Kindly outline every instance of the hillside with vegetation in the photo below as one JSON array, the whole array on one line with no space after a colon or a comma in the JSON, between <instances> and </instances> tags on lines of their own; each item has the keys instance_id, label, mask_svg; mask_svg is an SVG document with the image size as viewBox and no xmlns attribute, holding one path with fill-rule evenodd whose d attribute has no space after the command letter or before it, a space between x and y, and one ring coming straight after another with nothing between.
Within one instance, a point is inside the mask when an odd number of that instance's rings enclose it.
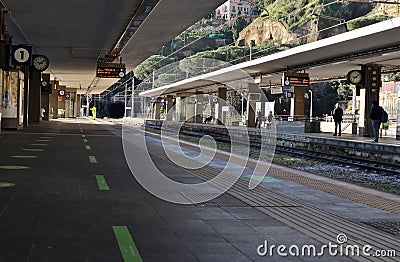
<instances>
[{"instance_id":1,"label":"hillside with vegetation","mask_svg":"<svg viewBox=\"0 0 400 262\"><path fill-rule=\"evenodd\" d=\"M341 33L394 17L399 15L399 8L395 5L347 2L339 2L332 0L248 0L259 15L251 24L243 19L240 14L231 21L226 21L211 14L186 30L162 47L156 57L151 57L135 70L135 75L142 79L148 77L149 73L157 70L166 64L184 59L207 58L217 59L235 64L295 46ZM169 57L163 61L163 57ZM154 60L157 64L151 64Z\"/></svg>"},{"instance_id":2,"label":"hillside with vegetation","mask_svg":"<svg viewBox=\"0 0 400 262\"><path fill-rule=\"evenodd\" d=\"M159 87L189 77L219 69L219 68L239 63L281 51L295 46L352 30L395 17L399 16L400 6L383 4L339 2L332 0L248 0L260 15L250 23L246 21L240 15L228 21L218 18L211 14L186 30L162 47L158 54L151 57L135 68L134 73L137 78L151 82L154 75L154 86ZM335 103L340 100L347 101L351 100L352 93L351 86L344 81L335 81L328 83L317 83L310 86L314 93L315 115L321 116L329 113ZM279 101L276 105L276 114L282 114L282 110L289 108L290 100L283 96L267 94L271 101ZM306 112L309 107L309 99L305 99ZM400 79L399 73L392 78ZM222 61L215 64L215 60Z\"/></svg>"}]
</instances>

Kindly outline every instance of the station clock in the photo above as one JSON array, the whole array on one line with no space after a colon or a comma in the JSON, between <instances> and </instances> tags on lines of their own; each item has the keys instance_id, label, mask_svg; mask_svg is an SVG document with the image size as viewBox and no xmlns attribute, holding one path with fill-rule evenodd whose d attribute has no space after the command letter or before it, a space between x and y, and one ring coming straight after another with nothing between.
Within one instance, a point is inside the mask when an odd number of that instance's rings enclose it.
<instances>
[{"instance_id":1,"label":"station clock","mask_svg":"<svg viewBox=\"0 0 400 262\"><path fill-rule=\"evenodd\" d=\"M37 56L33 57L33 61L32 62L34 69L41 72L46 70L49 66L49 60L46 56L42 55L35 55Z\"/></svg>"},{"instance_id":2,"label":"station clock","mask_svg":"<svg viewBox=\"0 0 400 262\"><path fill-rule=\"evenodd\" d=\"M358 85L362 83L363 79L362 71L360 70L352 70L348 72L347 77L348 80L351 84Z\"/></svg>"}]
</instances>

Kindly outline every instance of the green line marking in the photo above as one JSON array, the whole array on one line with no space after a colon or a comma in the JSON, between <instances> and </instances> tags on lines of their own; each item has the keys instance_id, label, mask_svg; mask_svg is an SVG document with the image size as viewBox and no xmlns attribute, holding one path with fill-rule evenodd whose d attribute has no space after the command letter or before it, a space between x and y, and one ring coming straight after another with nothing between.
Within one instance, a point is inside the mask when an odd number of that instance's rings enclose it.
<instances>
[{"instance_id":1,"label":"green line marking","mask_svg":"<svg viewBox=\"0 0 400 262\"><path fill-rule=\"evenodd\" d=\"M88 143L88 140L87 139L83 139L83 142Z\"/></svg>"},{"instance_id":2,"label":"green line marking","mask_svg":"<svg viewBox=\"0 0 400 262\"><path fill-rule=\"evenodd\" d=\"M41 142L50 142L53 140L47 140L49 139L43 140L45 139L38 139L40 140L36 140L34 141Z\"/></svg>"},{"instance_id":3,"label":"green line marking","mask_svg":"<svg viewBox=\"0 0 400 262\"><path fill-rule=\"evenodd\" d=\"M21 149L24 151L26 151L39 152L44 151L44 149L34 149L29 148L25 149Z\"/></svg>"},{"instance_id":4,"label":"green line marking","mask_svg":"<svg viewBox=\"0 0 400 262\"><path fill-rule=\"evenodd\" d=\"M96 158L94 157L96 156L89 156L89 159L90 163L96 164L97 162Z\"/></svg>"},{"instance_id":5,"label":"green line marking","mask_svg":"<svg viewBox=\"0 0 400 262\"><path fill-rule=\"evenodd\" d=\"M113 226L113 228L114 234L117 240L122 255L124 260L124 262L142 262L142 259L136 246L131 236L127 227L128 226Z\"/></svg>"},{"instance_id":6,"label":"green line marking","mask_svg":"<svg viewBox=\"0 0 400 262\"><path fill-rule=\"evenodd\" d=\"M46 146L49 144L29 144L32 146Z\"/></svg>"},{"instance_id":7,"label":"green line marking","mask_svg":"<svg viewBox=\"0 0 400 262\"><path fill-rule=\"evenodd\" d=\"M14 158L25 159L29 159L38 158L38 156L26 155L19 155L15 156L11 156Z\"/></svg>"},{"instance_id":8,"label":"green line marking","mask_svg":"<svg viewBox=\"0 0 400 262\"><path fill-rule=\"evenodd\" d=\"M91 151L91 146L87 145L86 144L85 149L89 151L90 149Z\"/></svg>"},{"instance_id":9,"label":"green line marking","mask_svg":"<svg viewBox=\"0 0 400 262\"><path fill-rule=\"evenodd\" d=\"M108 185L106 181L104 176L102 175L96 175L96 178L99 189L103 191L108 191L110 190Z\"/></svg>"},{"instance_id":10,"label":"green line marking","mask_svg":"<svg viewBox=\"0 0 400 262\"><path fill-rule=\"evenodd\" d=\"M0 169L15 170L29 169L31 167L23 166L0 166Z\"/></svg>"},{"instance_id":11,"label":"green line marking","mask_svg":"<svg viewBox=\"0 0 400 262\"><path fill-rule=\"evenodd\" d=\"M2 182L0 182L0 188L14 187L16 185L14 183Z\"/></svg>"}]
</instances>

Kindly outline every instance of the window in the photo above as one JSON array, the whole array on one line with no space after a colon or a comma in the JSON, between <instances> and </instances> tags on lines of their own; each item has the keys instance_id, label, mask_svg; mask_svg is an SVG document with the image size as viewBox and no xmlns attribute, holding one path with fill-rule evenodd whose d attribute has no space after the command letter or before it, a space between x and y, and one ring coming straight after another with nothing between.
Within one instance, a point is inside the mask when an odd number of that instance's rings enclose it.
<instances>
[{"instance_id":1,"label":"window","mask_svg":"<svg viewBox=\"0 0 400 262\"><path fill-rule=\"evenodd\" d=\"M236 12L236 6L234 4L232 7L232 12Z\"/></svg>"}]
</instances>

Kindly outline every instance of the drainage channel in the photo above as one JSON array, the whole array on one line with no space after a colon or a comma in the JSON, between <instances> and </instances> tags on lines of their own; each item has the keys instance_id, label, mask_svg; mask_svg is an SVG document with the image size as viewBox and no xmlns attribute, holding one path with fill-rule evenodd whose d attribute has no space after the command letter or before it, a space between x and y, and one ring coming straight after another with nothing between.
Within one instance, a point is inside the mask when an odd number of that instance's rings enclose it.
<instances>
[{"instance_id":1,"label":"drainage channel","mask_svg":"<svg viewBox=\"0 0 400 262\"><path fill-rule=\"evenodd\" d=\"M394 250L398 253L400 250L400 241L388 235L353 222L299 201L284 195L267 189L262 187L258 187L252 190L248 190L248 182L240 178L231 188L227 193L233 196L247 204L286 224L293 227L299 231L312 237L324 244L329 242L336 243L336 237L340 234L345 234L348 240L345 245L357 245L361 248L365 245L370 245L373 250ZM180 168L186 172L190 173L204 180L209 180L219 174L221 170L207 166L196 170ZM169 159L162 148L152 143L148 143L147 147L150 153L173 164ZM362 261L377 261L378 258L373 256L363 256L353 258ZM218 188L222 188L226 182L217 179L213 185ZM379 260L384 261L399 261L394 257L380 257ZM173 155L178 158L182 156L170 151L169 156ZM363 255L360 251L360 256Z\"/></svg>"}]
</instances>

